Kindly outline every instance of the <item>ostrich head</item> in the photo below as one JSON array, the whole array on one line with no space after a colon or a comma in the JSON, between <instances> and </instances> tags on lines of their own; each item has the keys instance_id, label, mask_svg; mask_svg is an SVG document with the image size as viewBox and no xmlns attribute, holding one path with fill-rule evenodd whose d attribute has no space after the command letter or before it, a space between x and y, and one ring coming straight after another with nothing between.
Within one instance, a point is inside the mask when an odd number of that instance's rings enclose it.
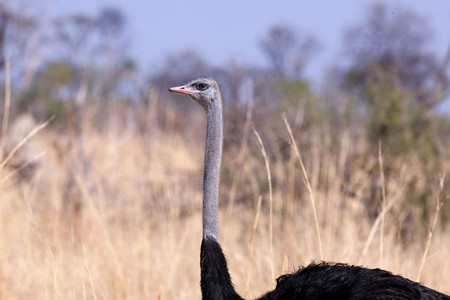
<instances>
[{"instance_id":1,"label":"ostrich head","mask_svg":"<svg viewBox=\"0 0 450 300\"><path fill-rule=\"evenodd\" d=\"M182 86L173 87L168 90L171 92L178 93L188 95L192 99L203 107L207 112L214 104L220 104L221 98L219 89L218 85L216 81L210 78L200 78L191 81Z\"/></svg>"}]
</instances>

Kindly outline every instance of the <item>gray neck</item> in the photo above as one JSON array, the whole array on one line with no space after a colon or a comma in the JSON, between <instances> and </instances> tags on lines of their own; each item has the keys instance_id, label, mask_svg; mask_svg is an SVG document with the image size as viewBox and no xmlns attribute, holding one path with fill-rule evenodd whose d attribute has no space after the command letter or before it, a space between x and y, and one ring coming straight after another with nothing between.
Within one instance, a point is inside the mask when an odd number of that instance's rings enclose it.
<instances>
[{"instance_id":1,"label":"gray neck","mask_svg":"<svg viewBox=\"0 0 450 300\"><path fill-rule=\"evenodd\" d=\"M204 167L203 192L203 238L210 237L214 238L217 242L219 241L218 230L218 198L219 184L220 170L222 151L223 129L222 112L222 105L220 99L216 99L214 103L210 107L206 109L207 121L206 141Z\"/></svg>"}]
</instances>

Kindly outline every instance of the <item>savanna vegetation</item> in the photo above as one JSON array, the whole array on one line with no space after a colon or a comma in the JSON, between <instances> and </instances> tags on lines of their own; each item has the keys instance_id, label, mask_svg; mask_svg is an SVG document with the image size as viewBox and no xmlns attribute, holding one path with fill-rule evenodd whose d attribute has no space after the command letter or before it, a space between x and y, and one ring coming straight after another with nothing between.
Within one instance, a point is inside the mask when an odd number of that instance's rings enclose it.
<instances>
[{"instance_id":1,"label":"savanna vegetation","mask_svg":"<svg viewBox=\"0 0 450 300\"><path fill-rule=\"evenodd\" d=\"M342 59L323 74L323 86L315 86L303 71L321 49L320 41L285 24L270 26L258 45L267 59L267 66L241 65L233 61L228 66L214 66L191 50L169 54L159 70L146 74L127 52L126 15L114 8L104 8L94 15L78 14L57 17L42 31L38 11L0 0L1 107L0 174L0 299L200 299L201 187L205 129L203 112L187 99L168 93L166 89L198 76L212 76L221 83L225 105L225 138L220 191L220 235L235 287L245 297L256 297L275 285L275 277L316 260L336 261L386 269L450 294L450 191L446 175L450 162L450 119L442 108L449 96L450 47L443 58L427 47L431 34L427 21L416 12L398 6L394 15L382 4L368 5L365 16L345 32ZM264 150L259 145L256 133L260 135ZM317 208L317 224L311 199Z\"/></svg>"}]
</instances>

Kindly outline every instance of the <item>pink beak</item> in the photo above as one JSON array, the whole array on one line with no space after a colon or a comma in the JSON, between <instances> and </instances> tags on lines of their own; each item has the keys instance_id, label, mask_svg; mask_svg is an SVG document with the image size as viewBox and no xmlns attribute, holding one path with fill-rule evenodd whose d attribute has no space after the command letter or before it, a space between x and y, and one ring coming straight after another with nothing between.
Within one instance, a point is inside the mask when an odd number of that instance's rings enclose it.
<instances>
[{"instance_id":1,"label":"pink beak","mask_svg":"<svg viewBox=\"0 0 450 300\"><path fill-rule=\"evenodd\" d=\"M169 88L170 93L171 92L183 94L188 94L186 95L192 94L196 94L200 92L196 90L192 90L185 86L178 86L176 87Z\"/></svg>"}]
</instances>

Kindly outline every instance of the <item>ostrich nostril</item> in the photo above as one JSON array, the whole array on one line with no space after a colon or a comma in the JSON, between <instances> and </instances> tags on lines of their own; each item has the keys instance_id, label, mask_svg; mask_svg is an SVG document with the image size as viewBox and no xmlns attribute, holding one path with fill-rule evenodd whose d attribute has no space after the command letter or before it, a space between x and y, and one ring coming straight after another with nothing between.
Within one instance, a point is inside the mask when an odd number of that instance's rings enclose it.
<instances>
[{"instance_id":1,"label":"ostrich nostril","mask_svg":"<svg viewBox=\"0 0 450 300\"><path fill-rule=\"evenodd\" d=\"M182 90L183 90L186 88L184 87L179 88Z\"/></svg>"}]
</instances>

